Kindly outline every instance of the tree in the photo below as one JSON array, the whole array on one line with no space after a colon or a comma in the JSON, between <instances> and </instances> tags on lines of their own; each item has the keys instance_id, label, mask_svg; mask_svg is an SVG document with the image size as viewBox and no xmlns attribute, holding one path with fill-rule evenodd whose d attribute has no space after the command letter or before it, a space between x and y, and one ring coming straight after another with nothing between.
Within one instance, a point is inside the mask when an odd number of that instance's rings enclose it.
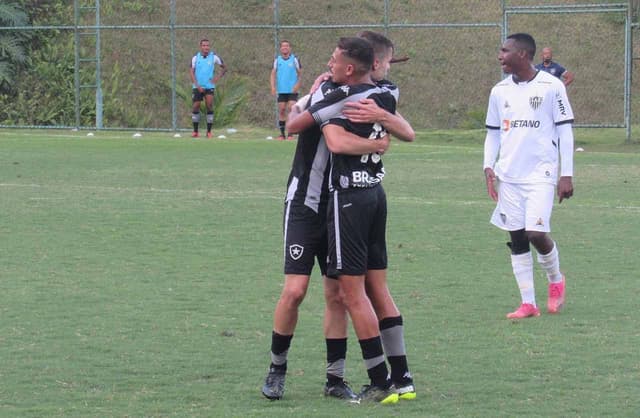
<instances>
[{"instance_id":1,"label":"tree","mask_svg":"<svg viewBox=\"0 0 640 418\"><path fill-rule=\"evenodd\" d=\"M27 32L4 30L0 30L0 90L6 90L12 83L18 69L22 65L27 61L27 57L25 45L29 38ZM24 26L28 24L28 17L24 10L17 4L5 4L0 2L0 27Z\"/></svg>"}]
</instances>

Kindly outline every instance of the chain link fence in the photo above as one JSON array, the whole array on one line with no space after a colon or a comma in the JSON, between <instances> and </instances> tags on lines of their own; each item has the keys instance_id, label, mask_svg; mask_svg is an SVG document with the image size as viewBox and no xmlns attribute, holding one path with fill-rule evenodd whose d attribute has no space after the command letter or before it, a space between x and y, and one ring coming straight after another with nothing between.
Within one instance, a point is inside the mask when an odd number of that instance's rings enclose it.
<instances>
[{"instance_id":1,"label":"chain link fence","mask_svg":"<svg viewBox=\"0 0 640 418\"><path fill-rule=\"evenodd\" d=\"M54 119L38 119L31 109L10 109L20 101L5 95L0 96L0 127L54 127L114 129L182 130L190 127L191 87L188 66L201 38L210 38L213 49L231 70L219 84L217 99L220 113L244 96L247 101L237 110L236 123L269 127L274 125L275 98L270 95L269 76L279 39L288 39L303 65L303 89L308 89L317 75L322 72L339 36L353 35L364 28L384 32L396 43L396 53L412 57L407 63L394 64L390 76L401 88L400 111L416 128L482 128L489 90L502 76L497 60L498 49L506 33L527 31L537 39L539 50L546 45L554 49L554 59L577 75L568 90L579 125L602 127L628 126L639 121L630 115L632 93L639 89L631 80L632 60L631 16L639 11L638 1L604 2L525 0L459 0L453 3L436 0L371 0L367 2L302 0L166 1L161 0L108 2L97 0L76 0L62 14L41 19L35 27L0 27L2 31L35 31L56 37L56 50L50 52L66 72L60 80L39 76L42 68L26 68L20 78L30 79L29 92L42 96L42 104L57 103L47 96L69 95L69 99L56 106Z\"/></svg>"}]
</instances>

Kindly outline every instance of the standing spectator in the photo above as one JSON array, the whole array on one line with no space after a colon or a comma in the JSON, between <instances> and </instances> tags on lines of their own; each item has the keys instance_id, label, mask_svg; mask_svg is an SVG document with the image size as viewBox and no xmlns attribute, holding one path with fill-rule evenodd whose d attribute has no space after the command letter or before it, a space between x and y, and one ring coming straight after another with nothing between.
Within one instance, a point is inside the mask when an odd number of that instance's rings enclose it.
<instances>
[{"instance_id":1,"label":"standing spectator","mask_svg":"<svg viewBox=\"0 0 640 418\"><path fill-rule=\"evenodd\" d=\"M225 75L227 68L222 59L210 50L210 44L209 40L205 38L200 41L200 51L192 57L190 68L190 75L192 82L192 116L193 128L192 137L196 138L199 137L199 126L201 102L204 98L207 110L207 138L212 138L212 127L214 119L213 105L215 88L219 79ZM217 64L221 69L220 75L215 75L215 67Z\"/></svg>"},{"instance_id":2,"label":"standing spectator","mask_svg":"<svg viewBox=\"0 0 640 418\"><path fill-rule=\"evenodd\" d=\"M536 65L535 68L539 70L547 72L553 75L563 81L565 87L569 85L573 82L574 78L574 74L566 69L558 63L552 60L552 49L549 47L542 48L541 58L542 56L542 63Z\"/></svg>"},{"instance_id":3,"label":"standing spectator","mask_svg":"<svg viewBox=\"0 0 640 418\"><path fill-rule=\"evenodd\" d=\"M518 319L541 315L535 300L533 261L530 244L536 249L538 262L545 271L548 281L548 295L547 308L549 313L558 313L565 301L565 276L560 272L558 248L549 235L550 223L556 185L559 203L573 195L573 112L567 97L565 87L560 80L543 71L537 71L532 64L535 54L535 41L529 34L517 33L507 37L497 56L504 73L511 75L495 85L491 91L486 120L487 132L484 148L484 170L488 194L497 204L490 223L510 233L511 264L520 291L522 303L516 311L507 314L507 318Z\"/></svg>"},{"instance_id":4,"label":"standing spectator","mask_svg":"<svg viewBox=\"0 0 640 418\"><path fill-rule=\"evenodd\" d=\"M301 65L299 60L291 51L290 41L282 40L280 44L280 54L275 58L270 78L271 92L272 95L277 95L279 125L280 133L279 140L285 140L285 127L287 115L298 98L298 92L300 87ZM286 139L294 139L290 133Z\"/></svg>"}]
</instances>

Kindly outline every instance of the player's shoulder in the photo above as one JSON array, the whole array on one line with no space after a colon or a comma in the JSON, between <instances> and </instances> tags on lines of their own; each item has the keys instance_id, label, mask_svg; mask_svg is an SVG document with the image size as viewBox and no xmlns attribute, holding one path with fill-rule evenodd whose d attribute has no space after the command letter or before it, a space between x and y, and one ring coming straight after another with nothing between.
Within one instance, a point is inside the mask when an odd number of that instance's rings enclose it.
<instances>
[{"instance_id":1,"label":"player's shoulder","mask_svg":"<svg viewBox=\"0 0 640 418\"><path fill-rule=\"evenodd\" d=\"M557 88L564 85L561 80L557 77L545 71L538 71L535 77L532 82L540 85L552 87Z\"/></svg>"},{"instance_id":2,"label":"player's shoulder","mask_svg":"<svg viewBox=\"0 0 640 418\"><path fill-rule=\"evenodd\" d=\"M492 87L491 94L498 94L514 84L511 74L509 76L501 80Z\"/></svg>"}]
</instances>

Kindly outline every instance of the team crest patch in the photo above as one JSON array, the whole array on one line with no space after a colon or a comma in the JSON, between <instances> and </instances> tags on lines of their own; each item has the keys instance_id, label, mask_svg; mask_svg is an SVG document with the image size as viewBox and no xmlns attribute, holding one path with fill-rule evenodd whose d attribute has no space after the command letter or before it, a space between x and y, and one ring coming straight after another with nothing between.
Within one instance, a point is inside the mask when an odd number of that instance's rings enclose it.
<instances>
[{"instance_id":1,"label":"team crest patch","mask_svg":"<svg viewBox=\"0 0 640 418\"><path fill-rule=\"evenodd\" d=\"M529 98L529 103L531 107L535 110L537 110L541 105L543 101L543 97L539 96L534 96Z\"/></svg>"},{"instance_id":2,"label":"team crest patch","mask_svg":"<svg viewBox=\"0 0 640 418\"><path fill-rule=\"evenodd\" d=\"M544 226L543 220L541 218L538 218L537 222L536 220L536 226Z\"/></svg>"},{"instance_id":3,"label":"team crest patch","mask_svg":"<svg viewBox=\"0 0 640 418\"><path fill-rule=\"evenodd\" d=\"M290 245L289 250L290 255L293 260L297 260L301 258L302 254L303 254L304 248L303 246L296 244L292 244L294 245Z\"/></svg>"}]
</instances>

